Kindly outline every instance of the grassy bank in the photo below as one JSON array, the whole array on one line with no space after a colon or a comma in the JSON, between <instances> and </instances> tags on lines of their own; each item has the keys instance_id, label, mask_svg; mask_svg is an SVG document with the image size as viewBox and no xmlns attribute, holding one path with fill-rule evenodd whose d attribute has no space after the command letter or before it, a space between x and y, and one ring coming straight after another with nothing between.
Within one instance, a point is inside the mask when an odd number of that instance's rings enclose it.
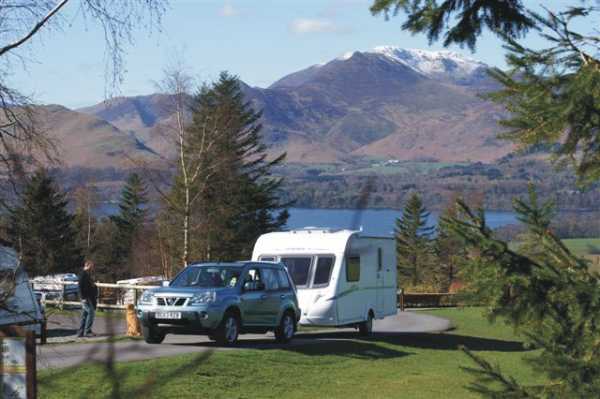
<instances>
[{"instance_id":1,"label":"grassy bank","mask_svg":"<svg viewBox=\"0 0 600 399\"><path fill-rule=\"evenodd\" d=\"M464 345L496 363L520 381L531 383L539 380L524 363L524 359L536 352L525 351L511 329L501 324L491 325L482 317L481 309L438 309L429 313L451 319L458 328L446 334L411 334L391 336L377 336L364 340L355 339L355 335L341 332L325 334L318 340L285 349L244 349L232 351L217 351L205 360L193 355L119 364L114 372L119 375L120 389L123 397L190 398L306 398L317 397L340 398L384 398L391 397L414 398L427 398L443 396L447 398L463 398L478 397L464 388L473 378L460 367L472 365L457 347ZM110 373L98 366L89 365L67 370L47 370L40 372L40 397L49 398L78 397L111 397Z\"/></svg>"},{"instance_id":2,"label":"grassy bank","mask_svg":"<svg viewBox=\"0 0 600 399\"><path fill-rule=\"evenodd\" d=\"M579 239L566 239L562 240L565 245L574 253L580 255L600 255L600 238L583 238Z\"/></svg>"}]
</instances>

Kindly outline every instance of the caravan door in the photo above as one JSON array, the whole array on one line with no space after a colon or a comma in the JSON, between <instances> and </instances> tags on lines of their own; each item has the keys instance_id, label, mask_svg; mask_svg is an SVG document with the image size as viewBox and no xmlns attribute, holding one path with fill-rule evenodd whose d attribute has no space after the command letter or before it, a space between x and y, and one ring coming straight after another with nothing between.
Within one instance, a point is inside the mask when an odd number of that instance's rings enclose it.
<instances>
[{"instance_id":1,"label":"caravan door","mask_svg":"<svg viewBox=\"0 0 600 399\"><path fill-rule=\"evenodd\" d=\"M340 324L351 323L361 320L364 306L361 305L361 300L360 282L362 269L361 256L350 255L345 257L343 270L339 279L338 290L336 295L338 312L338 320Z\"/></svg>"}]
</instances>

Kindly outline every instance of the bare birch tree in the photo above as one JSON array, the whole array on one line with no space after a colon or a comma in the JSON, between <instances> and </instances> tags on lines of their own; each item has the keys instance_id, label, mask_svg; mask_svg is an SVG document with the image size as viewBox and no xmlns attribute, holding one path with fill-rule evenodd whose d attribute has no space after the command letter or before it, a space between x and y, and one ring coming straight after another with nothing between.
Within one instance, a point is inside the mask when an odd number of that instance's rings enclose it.
<instances>
[{"instance_id":1,"label":"bare birch tree","mask_svg":"<svg viewBox=\"0 0 600 399\"><path fill-rule=\"evenodd\" d=\"M161 125L161 133L171 147L175 149L173 158L165 160L170 166L165 170L177 170L175 180L177 184L170 184L164 181L164 174L162 179L156 171L149 179L169 210L181 218L179 229L182 242L181 247L181 259L184 265L188 265L190 258L190 235L192 227L192 211L195 205L201 200L203 191L210 178L222 162L209 155L216 143L214 131L217 127L214 120L209 117L199 123L202 128L191 131L187 126L191 109L192 97L191 92L194 82L181 63L166 69L163 80L158 84L160 91L168 95L168 99L166 112L171 116L167 122ZM183 201L176 201L171 194L165 188L174 186L181 190Z\"/></svg>"},{"instance_id":2,"label":"bare birch tree","mask_svg":"<svg viewBox=\"0 0 600 399\"><path fill-rule=\"evenodd\" d=\"M133 34L137 27L150 28L159 27L161 17L167 8L168 0L18 0L2 0L0 4L0 65L2 72L0 72L0 185L12 187L12 192L17 191L18 182L36 160L51 162L57 161L55 145L38 125L34 105L34 99L22 94L19 89L12 87L9 81L12 70L26 68L36 54L31 54L30 44L38 37L47 37L51 30L67 30L74 18L67 20L63 15L68 12L77 18L83 18L86 23L99 25L104 32L105 48L105 56L106 96L116 91L124 76L124 57L126 45L133 42ZM0 206L6 206L8 200L7 189L3 189L0 198Z\"/></svg>"}]
</instances>

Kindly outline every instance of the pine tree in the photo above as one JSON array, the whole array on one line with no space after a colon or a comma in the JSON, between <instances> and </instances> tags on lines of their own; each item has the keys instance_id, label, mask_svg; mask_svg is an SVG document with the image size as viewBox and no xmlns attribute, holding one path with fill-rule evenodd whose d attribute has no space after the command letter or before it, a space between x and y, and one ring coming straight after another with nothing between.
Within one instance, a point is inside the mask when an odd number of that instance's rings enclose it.
<instances>
[{"instance_id":1,"label":"pine tree","mask_svg":"<svg viewBox=\"0 0 600 399\"><path fill-rule=\"evenodd\" d=\"M530 359L535 369L545 374L547 382L539 386L523 386L467 349L467 353L480 367L469 369L478 379L470 388L488 397L499 398L585 398L600 397L600 358L596 355L600 336L600 278L597 273L590 271L587 261L572 254L548 227L547 216L553 208L549 203L539 204L533 189L528 200L516 200L514 208L527 229L529 239L538 243L533 254L524 253L495 238L493 232L486 224L483 211L474 213L464 203L458 203L467 220L452 220L450 225L480 257L478 262L469 264L464 276L471 276L467 286L478 295L480 303L485 303L492 320L502 317L510 323L535 347L540 349L540 354Z\"/></svg>"},{"instance_id":2,"label":"pine tree","mask_svg":"<svg viewBox=\"0 0 600 399\"><path fill-rule=\"evenodd\" d=\"M271 175L271 170L283 160L285 154L271 159L267 158L266 147L262 142L260 118L262 113L254 111L250 103L245 101L238 78L222 72L218 81L211 85L204 85L194 97L191 105L192 123L187 127L183 149L186 168L179 168L170 196L166 199L169 218L161 223L176 229L183 222L185 234L186 219L189 215L190 245L188 256L184 248L184 263L189 256L206 260L229 260L249 257L255 241L260 234L281 228L287 220L286 204L281 203L278 196L282 180ZM176 238L171 240L171 248L180 248ZM187 212L186 203L192 205ZM194 182L191 186L185 182Z\"/></svg>"},{"instance_id":3,"label":"pine tree","mask_svg":"<svg viewBox=\"0 0 600 399\"><path fill-rule=\"evenodd\" d=\"M406 279L413 287L422 283L431 277L428 273L431 259L431 244L430 237L433 232L434 227L427 225L429 214L423 204L419 195L415 192L410 197L402 213L402 217L397 219L396 224L397 258L399 280L399 286L405 286Z\"/></svg>"},{"instance_id":4,"label":"pine tree","mask_svg":"<svg viewBox=\"0 0 600 399\"><path fill-rule=\"evenodd\" d=\"M145 220L146 211L145 206L147 202L147 189L141 177L137 173L133 173L128 176L119 201L119 213L111 217L111 221L115 224L116 229L114 237L111 264L106 266L113 269L112 273L114 279L129 277L129 268L131 248L136 235L141 229Z\"/></svg>"},{"instance_id":5,"label":"pine tree","mask_svg":"<svg viewBox=\"0 0 600 399\"><path fill-rule=\"evenodd\" d=\"M32 276L66 272L76 272L81 266L83 258L80 249L76 244L76 232L73 226L73 216L68 213L67 209L68 203L64 194L60 192L46 170L40 168L27 182L20 199L20 205L10 211L10 219L9 236L13 245L18 251L26 271Z\"/></svg>"},{"instance_id":6,"label":"pine tree","mask_svg":"<svg viewBox=\"0 0 600 399\"><path fill-rule=\"evenodd\" d=\"M147 188L141 177L137 173L133 173L128 176L119 201L119 213L112 218L119 229L123 233L124 237L130 236L144 223L146 212L145 206L147 202Z\"/></svg>"}]
</instances>

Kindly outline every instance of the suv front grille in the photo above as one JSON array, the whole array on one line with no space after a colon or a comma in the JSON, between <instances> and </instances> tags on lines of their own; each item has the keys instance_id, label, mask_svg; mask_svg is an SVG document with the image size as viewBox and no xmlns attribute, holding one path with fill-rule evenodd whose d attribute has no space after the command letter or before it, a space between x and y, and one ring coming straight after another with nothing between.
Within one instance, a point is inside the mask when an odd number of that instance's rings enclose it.
<instances>
[{"instance_id":1,"label":"suv front grille","mask_svg":"<svg viewBox=\"0 0 600 399\"><path fill-rule=\"evenodd\" d=\"M167 297L157 297L157 305L160 306L183 306L185 303L187 298Z\"/></svg>"}]
</instances>

